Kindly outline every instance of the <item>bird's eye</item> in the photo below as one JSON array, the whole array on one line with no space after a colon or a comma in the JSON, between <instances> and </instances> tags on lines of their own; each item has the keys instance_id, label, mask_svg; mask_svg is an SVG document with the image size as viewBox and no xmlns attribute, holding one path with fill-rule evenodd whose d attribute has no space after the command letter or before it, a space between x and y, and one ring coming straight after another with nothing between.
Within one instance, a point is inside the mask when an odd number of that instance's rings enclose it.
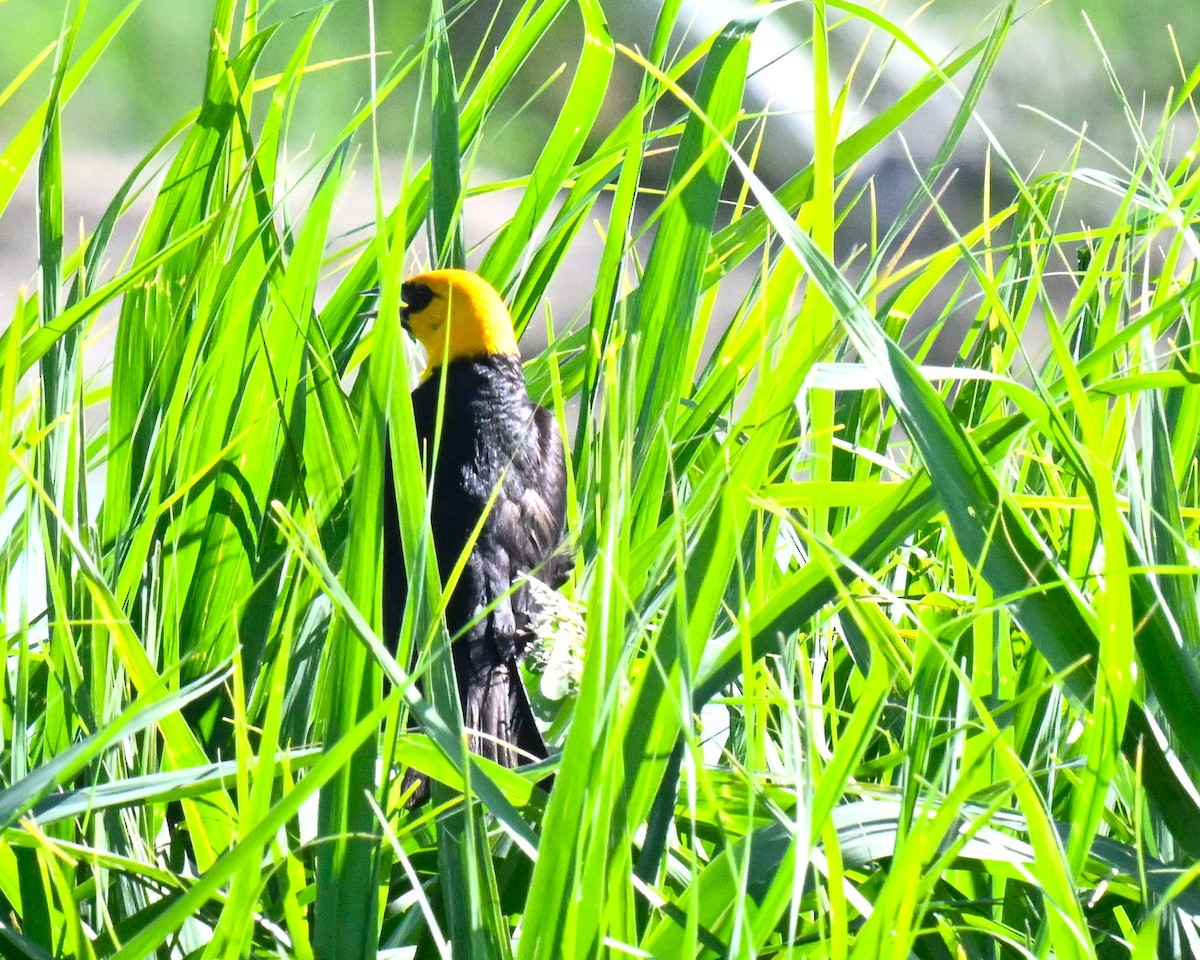
<instances>
[{"instance_id":1,"label":"bird's eye","mask_svg":"<svg viewBox=\"0 0 1200 960\"><path fill-rule=\"evenodd\" d=\"M419 283L404 283L401 290L402 307L404 314L413 314L418 313L426 307L436 296L429 286Z\"/></svg>"}]
</instances>

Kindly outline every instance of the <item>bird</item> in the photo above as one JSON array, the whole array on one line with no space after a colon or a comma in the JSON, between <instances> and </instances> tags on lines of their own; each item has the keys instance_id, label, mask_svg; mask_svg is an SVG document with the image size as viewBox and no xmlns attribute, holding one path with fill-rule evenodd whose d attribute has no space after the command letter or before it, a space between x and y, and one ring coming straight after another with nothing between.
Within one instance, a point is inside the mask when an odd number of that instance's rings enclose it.
<instances>
[{"instance_id":1,"label":"bird","mask_svg":"<svg viewBox=\"0 0 1200 960\"><path fill-rule=\"evenodd\" d=\"M465 269L435 269L406 278L401 285L400 325L426 350L426 368L411 395L417 437L429 486L431 534L443 586L462 556L477 525L481 529L444 608L464 722L472 752L510 768L548 756L518 667L532 639L535 604L526 578L533 576L555 591L566 581L574 562L563 550L567 500L567 470L562 432L553 413L529 399L511 316L501 296L485 279ZM394 653L408 594L390 447L386 444L383 537L383 626L386 639Z\"/></svg>"}]
</instances>

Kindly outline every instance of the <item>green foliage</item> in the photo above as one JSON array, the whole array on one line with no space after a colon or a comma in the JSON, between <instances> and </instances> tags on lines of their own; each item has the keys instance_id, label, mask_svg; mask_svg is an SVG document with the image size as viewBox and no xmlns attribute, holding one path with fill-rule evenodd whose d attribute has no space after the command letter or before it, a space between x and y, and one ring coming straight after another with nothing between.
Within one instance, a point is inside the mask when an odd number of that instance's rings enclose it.
<instances>
[{"instance_id":1,"label":"green foliage","mask_svg":"<svg viewBox=\"0 0 1200 960\"><path fill-rule=\"evenodd\" d=\"M333 138L288 161L299 92L318 82L313 54L331 7L305 11L281 35L256 4L219 0L213 13L202 102L138 164L78 250L63 244L62 110L124 23L85 43L86 3L62 27L50 90L0 156L0 214L23 176L37 176L41 280L0 336L6 659L0 713L0 953L24 957L356 957L404 947L423 957L725 956L1094 957L1184 955L1197 943L1200 755L1196 537L1200 511L1195 172L1164 146L1177 117L1192 114L1196 72L1126 169L1069 168L1023 179L992 146L1014 199L983 195L977 226L956 229L938 206L938 188L1013 24L1011 2L953 60L935 63L898 24L857 5L766 4L688 50L671 46L679 4L663 4L647 51L614 43L601 4L582 0L564 110L525 176L513 217L477 250L464 246L473 206L495 189L473 165L481 141L505 138L505 97L571 4L530 0L472 60L451 56L454 10L434 4L423 33L373 61L374 98ZM398 325L364 322L362 290L380 283L380 317L395 317L401 276L428 225L437 262L473 264L508 295L520 331L546 310L551 343L526 365L532 393L557 411L572 442L571 532L586 642L578 693L548 719L556 757L537 769L506 771L467 753L453 684ZM744 108L748 63L760 22L783 13L808 17L816 73L813 162L772 193L754 171L766 121ZM965 92L940 151L896 222L874 226L855 262L838 262L844 216L873 199L855 168L949 86ZM867 124L851 130L844 112L850 82L829 72L828 37L853 24L923 59L928 73ZM379 642L383 438L392 442L411 593L396 657ZM584 314L553 326L545 290L593 225L603 236ZM365 154L376 190L373 239L348 246L330 231L333 211ZM375 134L399 96L418 106L398 194L388 193ZM639 95L599 127L617 65L640 71ZM401 772L411 765L435 777L434 804L405 810ZM109 245L135 194L153 197L131 250ZM949 241L923 256L905 255L922 215L944 223ZM1080 195L1109 198L1108 223L1074 227L1068 206ZM111 370L85 375L85 344L114 326ZM665 191L642 188L645 157L666 150L674 157Z\"/></svg>"}]
</instances>

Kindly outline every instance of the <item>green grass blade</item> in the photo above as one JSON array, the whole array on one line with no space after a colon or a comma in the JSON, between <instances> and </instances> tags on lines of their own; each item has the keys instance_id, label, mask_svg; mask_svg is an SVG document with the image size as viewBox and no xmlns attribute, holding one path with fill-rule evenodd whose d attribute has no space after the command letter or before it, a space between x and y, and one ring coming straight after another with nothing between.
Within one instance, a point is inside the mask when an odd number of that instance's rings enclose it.
<instances>
[{"instance_id":1,"label":"green grass blade","mask_svg":"<svg viewBox=\"0 0 1200 960\"><path fill-rule=\"evenodd\" d=\"M578 5L583 18L584 35L581 55L560 117L541 152L515 214L488 250L478 271L501 290L505 290L537 225L552 203L556 193L582 148L600 110L608 85L614 54L606 20L599 3L594 0L584 0Z\"/></svg>"},{"instance_id":2,"label":"green grass blade","mask_svg":"<svg viewBox=\"0 0 1200 960\"><path fill-rule=\"evenodd\" d=\"M461 170L459 115L455 75L443 6L440 1L431 6L431 29L434 51L432 68L433 124L431 168L431 209L437 255L434 262L439 266L463 268L466 264L466 253L461 220L463 193Z\"/></svg>"}]
</instances>

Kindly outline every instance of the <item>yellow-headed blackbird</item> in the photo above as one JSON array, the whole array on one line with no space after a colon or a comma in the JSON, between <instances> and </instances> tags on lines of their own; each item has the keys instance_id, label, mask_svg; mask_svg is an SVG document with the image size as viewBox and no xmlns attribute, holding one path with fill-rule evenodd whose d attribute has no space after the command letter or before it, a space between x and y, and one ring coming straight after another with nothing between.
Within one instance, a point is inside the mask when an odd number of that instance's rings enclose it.
<instances>
[{"instance_id":1,"label":"yellow-headed blackbird","mask_svg":"<svg viewBox=\"0 0 1200 960\"><path fill-rule=\"evenodd\" d=\"M412 395L415 423L431 489L431 530L443 582L458 562L482 516L481 530L445 609L465 727L471 732L472 751L510 767L547 753L517 667L531 638L531 597L522 575L532 573L553 588L561 586L570 567L569 558L555 554L564 533L566 485L564 451L560 430L551 412L529 400L510 314L498 293L485 280L465 270L444 269L413 276L402 284L400 323L429 352L425 373ZM396 646L407 590L389 448L386 467L383 606L385 639ZM440 436L435 437L442 380L445 392Z\"/></svg>"}]
</instances>

